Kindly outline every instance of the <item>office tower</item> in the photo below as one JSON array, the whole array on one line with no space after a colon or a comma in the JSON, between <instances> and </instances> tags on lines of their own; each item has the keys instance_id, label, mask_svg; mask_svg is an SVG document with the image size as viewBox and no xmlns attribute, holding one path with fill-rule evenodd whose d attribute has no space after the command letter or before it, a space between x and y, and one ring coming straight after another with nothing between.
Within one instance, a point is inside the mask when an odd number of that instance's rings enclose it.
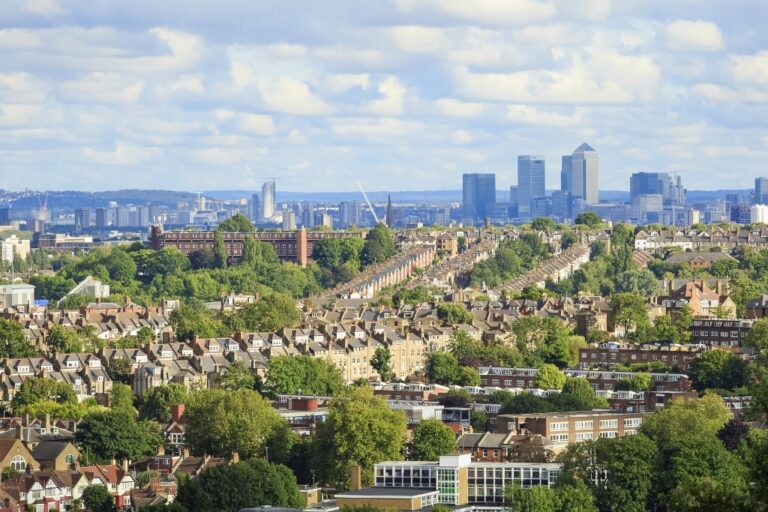
<instances>
[{"instance_id":1,"label":"office tower","mask_svg":"<svg viewBox=\"0 0 768 512\"><path fill-rule=\"evenodd\" d=\"M104 229L108 224L108 210L105 208L96 208L95 213L95 221L96 229Z\"/></svg>"},{"instance_id":2,"label":"office tower","mask_svg":"<svg viewBox=\"0 0 768 512\"><path fill-rule=\"evenodd\" d=\"M533 199L538 198L545 197L545 164L544 157L539 155L518 155L517 202L518 216L525 218L532 218L532 210Z\"/></svg>"},{"instance_id":3,"label":"office tower","mask_svg":"<svg viewBox=\"0 0 768 512\"><path fill-rule=\"evenodd\" d=\"M268 221L274 216L275 210L275 181L271 180L264 183L262 187L261 205L262 219Z\"/></svg>"},{"instance_id":4,"label":"office tower","mask_svg":"<svg viewBox=\"0 0 768 512\"><path fill-rule=\"evenodd\" d=\"M673 180L669 173L663 172L639 172L632 174L630 180L630 201L639 195L658 194L662 195L663 199L665 205L685 205L685 190L682 184L682 180L679 175Z\"/></svg>"},{"instance_id":5,"label":"office tower","mask_svg":"<svg viewBox=\"0 0 768 512\"><path fill-rule=\"evenodd\" d=\"M150 210L149 206L137 206L137 226L142 227L148 227L150 224Z\"/></svg>"},{"instance_id":6,"label":"office tower","mask_svg":"<svg viewBox=\"0 0 768 512\"><path fill-rule=\"evenodd\" d=\"M292 231L296 230L296 217L295 213L291 210L284 210L282 216L282 231Z\"/></svg>"},{"instance_id":7,"label":"office tower","mask_svg":"<svg viewBox=\"0 0 768 512\"><path fill-rule=\"evenodd\" d=\"M659 222L661 214L663 210L663 198L661 194L646 194L644 195L639 195L634 198L632 203L633 209L633 218L640 223L654 223Z\"/></svg>"},{"instance_id":8,"label":"office tower","mask_svg":"<svg viewBox=\"0 0 768 512\"><path fill-rule=\"evenodd\" d=\"M258 193L255 193L252 195L250 208L251 212L251 220L256 223L261 221L262 217L261 210L261 206L260 199Z\"/></svg>"},{"instance_id":9,"label":"office tower","mask_svg":"<svg viewBox=\"0 0 768 512\"><path fill-rule=\"evenodd\" d=\"M768 204L768 177L759 177L755 179L754 198L754 204Z\"/></svg>"},{"instance_id":10,"label":"office tower","mask_svg":"<svg viewBox=\"0 0 768 512\"><path fill-rule=\"evenodd\" d=\"M463 174L463 205L464 219L469 222L475 224L482 222L491 215L494 210L496 201L495 174L483 174L473 173L473 174Z\"/></svg>"},{"instance_id":11,"label":"office tower","mask_svg":"<svg viewBox=\"0 0 768 512\"><path fill-rule=\"evenodd\" d=\"M599 175L598 156L594 149L584 142L570 155L562 156L561 183L561 189L569 194L571 201L581 200L586 205L599 204L599 191L598 187Z\"/></svg>"},{"instance_id":12,"label":"office tower","mask_svg":"<svg viewBox=\"0 0 768 512\"><path fill-rule=\"evenodd\" d=\"M330 214L326 212L320 214L318 219L316 219L316 224L327 228L332 229L333 227L333 220Z\"/></svg>"},{"instance_id":13,"label":"office tower","mask_svg":"<svg viewBox=\"0 0 768 512\"><path fill-rule=\"evenodd\" d=\"M360 226L362 221L362 209L361 204L357 201L352 201L350 202L347 201L339 203L339 219L342 226Z\"/></svg>"},{"instance_id":14,"label":"office tower","mask_svg":"<svg viewBox=\"0 0 768 512\"><path fill-rule=\"evenodd\" d=\"M91 210L88 208L79 208L75 210L75 229L78 231L89 228L91 223Z\"/></svg>"},{"instance_id":15,"label":"office tower","mask_svg":"<svg viewBox=\"0 0 768 512\"><path fill-rule=\"evenodd\" d=\"M12 220L12 210L9 204L8 206L0 206L0 225L10 225Z\"/></svg>"},{"instance_id":16,"label":"office tower","mask_svg":"<svg viewBox=\"0 0 768 512\"><path fill-rule=\"evenodd\" d=\"M313 228L316 224L315 220L316 216L316 211L313 206L309 206L302 211L301 220L302 226L305 228Z\"/></svg>"},{"instance_id":17,"label":"office tower","mask_svg":"<svg viewBox=\"0 0 768 512\"><path fill-rule=\"evenodd\" d=\"M130 208L127 206L120 206L116 208L115 223L116 227L126 227L130 225Z\"/></svg>"}]
</instances>

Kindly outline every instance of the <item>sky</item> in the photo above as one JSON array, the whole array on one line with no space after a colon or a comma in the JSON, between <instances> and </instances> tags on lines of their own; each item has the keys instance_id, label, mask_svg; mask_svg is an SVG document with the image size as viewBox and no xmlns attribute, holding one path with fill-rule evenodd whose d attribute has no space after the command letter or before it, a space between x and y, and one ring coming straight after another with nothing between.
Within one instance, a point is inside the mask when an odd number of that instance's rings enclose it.
<instances>
[{"instance_id":1,"label":"sky","mask_svg":"<svg viewBox=\"0 0 768 512\"><path fill-rule=\"evenodd\" d=\"M358 178L367 190L415 190L460 189L462 172L496 172L498 189L515 184L517 155L540 154L546 156L547 188L559 188L560 157L587 141L600 155L600 189L627 190L630 173L640 170L678 172L688 189L750 188L756 176L768 175L768 33L766 0L357 0L353 1L191 0L0 0L0 189L103 190L130 188L189 190L256 189L267 178L278 176L277 189L311 192L355 190Z\"/></svg>"}]
</instances>

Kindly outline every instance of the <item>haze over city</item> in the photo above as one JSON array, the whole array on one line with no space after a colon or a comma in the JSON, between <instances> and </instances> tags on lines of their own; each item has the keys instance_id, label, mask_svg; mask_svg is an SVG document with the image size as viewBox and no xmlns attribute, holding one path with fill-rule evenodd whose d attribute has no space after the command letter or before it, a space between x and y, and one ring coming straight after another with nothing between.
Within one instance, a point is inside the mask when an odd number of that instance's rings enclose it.
<instances>
[{"instance_id":1,"label":"haze over city","mask_svg":"<svg viewBox=\"0 0 768 512\"><path fill-rule=\"evenodd\" d=\"M751 188L755 177L765 174L765 103L768 98L768 37L759 23L768 17L768 3L756 1L730 1L726 10L719 1L613 2L609 0L365 2L299 2L289 9L281 2L113 2L38 0L5 2L0 13L0 164L4 189L68 189L165 188L178 190L259 189L266 178L279 175L281 191L352 191L360 178L369 190L461 189L462 172L496 173L499 190L515 184L517 155L544 155L548 190L559 187L560 159L586 141L600 154L600 189L626 191L630 175L638 170L678 173L690 189Z\"/></svg>"}]
</instances>

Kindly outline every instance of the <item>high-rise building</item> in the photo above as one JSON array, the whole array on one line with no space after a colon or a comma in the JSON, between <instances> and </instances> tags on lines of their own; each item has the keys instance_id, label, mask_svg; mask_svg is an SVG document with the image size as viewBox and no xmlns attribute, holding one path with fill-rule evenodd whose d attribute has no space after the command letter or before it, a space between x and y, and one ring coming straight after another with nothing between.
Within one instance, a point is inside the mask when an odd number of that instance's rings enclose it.
<instances>
[{"instance_id":1,"label":"high-rise building","mask_svg":"<svg viewBox=\"0 0 768 512\"><path fill-rule=\"evenodd\" d=\"M0 225L10 225L12 220L12 210L10 205L6 206L0 206Z\"/></svg>"},{"instance_id":2,"label":"high-rise building","mask_svg":"<svg viewBox=\"0 0 768 512\"><path fill-rule=\"evenodd\" d=\"M106 208L101 207L95 209L95 221L96 229L103 229L107 227L110 222L110 210Z\"/></svg>"},{"instance_id":3,"label":"high-rise building","mask_svg":"<svg viewBox=\"0 0 768 512\"><path fill-rule=\"evenodd\" d=\"M311 228L315 227L316 223L316 211L313 205L305 208L302 212L301 219L302 226L305 228Z\"/></svg>"},{"instance_id":4,"label":"high-rise building","mask_svg":"<svg viewBox=\"0 0 768 512\"><path fill-rule=\"evenodd\" d=\"M256 223L260 222L262 218L261 211L261 205L258 193L255 193L252 195L250 207L251 213L251 220Z\"/></svg>"},{"instance_id":5,"label":"high-rise building","mask_svg":"<svg viewBox=\"0 0 768 512\"><path fill-rule=\"evenodd\" d=\"M262 204L261 202L262 219L266 221L270 220L274 216L275 210L275 181L271 180L264 183L262 187Z\"/></svg>"},{"instance_id":6,"label":"high-rise building","mask_svg":"<svg viewBox=\"0 0 768 512\"><path fill-rule=\"evenodd\" d=\"M563 156L561 174L561 189L569 194L571 201L582 200L586 205L599 204L599 190L598 186L599 174L598 156L595 150L588 143L583 143L570 155Z\"/></svg>"},{"instance_id":7,"label":"high-rise building","mask_svg":"<svg viewBox=\"0 0 768 512\"><path fill-rule=\"evenodd\" d=\"M753 203L756 204L768 204L768 177L759 177L755 179L755 183Z\"/></svg>"},{"instance_id":8,"label":"high-rise building","mask_svg":"<svg viewBox=\"0 0 768 512\"><path fill-rule=\"evenodd\" d=\"M665 205L685 205L685 190L682 185L682 180L679 175L673 180L669 173L663 172L638 172L633 174L630 179L630 201L639 195L658 194L662 195L663 199Z\"/></svg>"},{"instance_id":9,"label":"high-rise building","mask_svg":"<svg viewBox=\"0 0 768 512\"><path fill-rule=\"evenodd\" d=\"M543 156L537 155L522 155L518 157L517 200L518 216L525 218L532 218L532 210L533 199L545 197L545 161Z\"/></svg>"},{"instance_id":10,"label":"high-rise building","mask_svg":"<svg viewBox=\"0 0 768 512\"><path fill-rule=\"evenodd\" d=\"M345 201L339 203L339 219L342 226L360 226L362 222L362 205L357 201Z\"/></svg>"},{"instance_id":11,"label":"high-rise building","mask_svg":"<svg viewBox=\"0 0 768 512\"><path fill-rule=\"evenodd\" d=\"M495 207L496 197L495 178L495 174L483 174L473 173L473 174L463 174L463 213L464 220L474 224L484 221L485 218L492 215Z\"/></svg>"},{"instance_id":12,"label":"high-rise building","mask_svg":"<svg viewBox=\"0 0 768 512\"><path fill-rule=\"evenodd\" d=\"M761 223L763 224L768 223L768 205L762 204L756 204L751 206L750 211L750 222L754 224L755 223Z\"/></svg>"},{"instance_id":13,"label":"high-rise building","mask_svg":"<svg viewBox=\"0 0 768 512\"><path fill-rule=\"evenodd\" d=\"M91 223L91 212L90 208L79 208L75 210L75 229L78 231L89 228Z\"/></svg>"},{"instance_id":14,"label":"high-rise building","mask_svg":"<svg viewBox=\"0 0 768 512\"><path fill-rule=\"evenodd\" d=\"M634 219L640 223L655 223L660 221L661 214L663 210L663 198L661 194L647 194L643 195L639 195L634 198L632 203L633 209L632 214Z\"/></svg>"},{"instance_id":15,"label":"high-rise building","mask_svg":"<svg viewBox=\"0 0 768 512\"><path fill-rule=\"evenodd\" d=\"M290 210L284 210L282 216L282 231L296 231L296 216L294 211Z\"/></svg>"}]
</instances>

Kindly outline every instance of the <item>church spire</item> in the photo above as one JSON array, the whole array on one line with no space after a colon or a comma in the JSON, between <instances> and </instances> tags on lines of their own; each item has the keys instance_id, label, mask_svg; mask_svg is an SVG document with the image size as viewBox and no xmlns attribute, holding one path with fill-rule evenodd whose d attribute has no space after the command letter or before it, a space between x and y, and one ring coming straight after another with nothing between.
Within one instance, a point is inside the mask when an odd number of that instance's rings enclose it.
<instances>
[{"instance_id":1,"label":"church spire","mask_svg":"<svg viewBox=\"0 0 768 512\"><path fill-rule=\"evenodd\" d=\"M393 227L395 222L394 221L394 213L392 209L391 194L388 194L388 198L385 219L385 224L389 227Z\"/></svg>"}]
</instances>

